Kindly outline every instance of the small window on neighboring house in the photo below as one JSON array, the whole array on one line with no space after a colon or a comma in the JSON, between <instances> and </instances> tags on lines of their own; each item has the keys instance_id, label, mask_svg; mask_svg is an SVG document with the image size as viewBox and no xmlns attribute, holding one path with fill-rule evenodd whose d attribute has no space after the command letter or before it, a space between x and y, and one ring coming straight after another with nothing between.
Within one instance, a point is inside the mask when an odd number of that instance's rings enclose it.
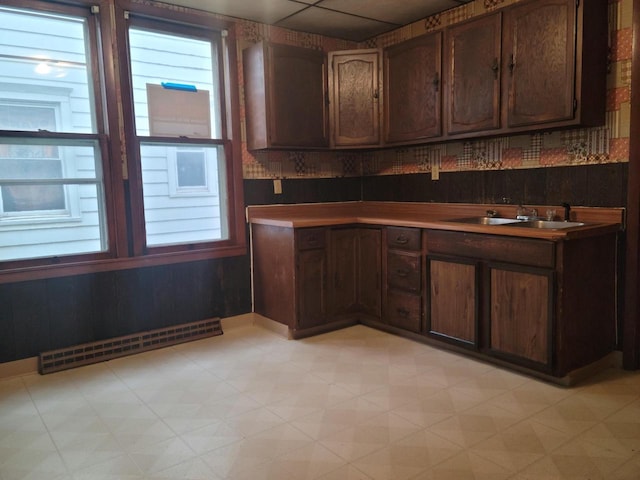
<instances>
[{"instance_id":1,"label":"small window on neighboring house","mask_svg":"<svg viewBox=\"0 0 640 480\"><path fill-rule=\"evenodd\" d=\"M194 191L198 190L207 191L206 165L205 162L204 151L176 151L177 182L178 191Z\"/></svg>"},{"instance_id":2,"label":"small window on neighboring house","mask_svg":"<svg viewBox=\"0 0 640 480\"><path fill-rule=\"evenodd\" d=\"M68 214L67 203L64 185L7 185L0 187L0 218L9 219L17 219L28 216L55 217ZM63 178L63 167L59 146L27 145L0 145L0 179L27 180L39 179L44 181ZM56 131L56 107L52 105L0 103L0 129L14 129L29 130L39 125L45 126L48 131Z\"/></svg>"}]
</instances>

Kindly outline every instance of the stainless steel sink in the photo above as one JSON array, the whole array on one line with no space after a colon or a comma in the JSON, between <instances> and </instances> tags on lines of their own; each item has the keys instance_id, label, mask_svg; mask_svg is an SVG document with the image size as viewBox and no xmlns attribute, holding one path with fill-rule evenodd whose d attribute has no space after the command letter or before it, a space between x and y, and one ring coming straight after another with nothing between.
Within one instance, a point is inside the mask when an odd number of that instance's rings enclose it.
<instances>
[{"instance_id":1,"label":"stainless steel sink","mask_svg":"<svg viewBox=\"0 0 640 480\"><path fill-rule=\"evenodd\" d=\"M534 220L530 221L523 221L515 223L510 223L509 226L522 227L527 228L550 229L563 229L582 226L586 224L582 222L562 221Z\"/></svg>"},{"instance_id":2,"label":"stainless steel sink","mask_svg":"<svg viewBox=\"0 0 640 480\"><path fill-rule=\"evenodd\" d=\"M446 220L449 222L464 223L468 224L491 225L502 225L514 223L523 223L518 220L511 218L481 216L479 217L471 217L457 218Z\"/></svg>"}]
</instances>

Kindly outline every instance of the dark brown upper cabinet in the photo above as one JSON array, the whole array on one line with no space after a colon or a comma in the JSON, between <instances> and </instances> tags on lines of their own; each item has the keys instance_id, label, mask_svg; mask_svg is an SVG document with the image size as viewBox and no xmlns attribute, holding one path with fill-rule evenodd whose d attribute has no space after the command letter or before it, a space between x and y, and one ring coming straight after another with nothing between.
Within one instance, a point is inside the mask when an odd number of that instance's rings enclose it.
<instances>
[{"instance_id":1,"label":"dark brown upper cabinet","mask_svg":"<svg viewBox=\"0 0 640 480\"><path fill-rule=\"evenodd\" d=\"M381 145L381 111L383 99L383 93L381 89L380 59L381 53L379 49L362 49L345 51L329 52L330 123L331 127L331 146L340 148L357 147L373 147Z\"/></svg>"},{"instance_id":2,"label":"dark brown upper cabinet","mask_svg":"<svg viewBox=\"0 0 640 480\"><path fill-rule=\"evenodd\" d=\"M385 93L384 114L384 131L385 143L401 143L418 142L441 135L441 72L442 32L420 36L385 49L383 58L384 68L384 89Z\"/></svg>"},{"instance_id":3,"label":"dark brown upper cabinet","mask_svg":"<svg viewBox=\"0 0 640 480\"><path fill-rule=\"evenodd\" d=\"M244 73L247 143L249 150L273 148L325 148L329 145L327 105L327 91L326 54L321 51L299 47L261 42L243 50L243 65Z\"/></svg>"},{"instance_id":4,"label":"dark brown upper cabinet","mask_svg":"<svg viewBox=\"0 0 640 480\"><path fill-rule=\"evenodd\" d=\"M445 52L448 80L445 90L445 101L448 109L446 133L452 135L469 132L488 131L500 128L500 90L501 33L502 13L496 13L453 26L446 31Z\"/></svg>"},{"instance_id":5,"label":"dark brown upper cabinet","mask_svg":"<svg viewBox=\"0 0 640 480\"><path fill-rule=\"evenodd\" d=\"M503 115L504 125L508 130L570 126L592 126L604 124L605 118L606 78L607 60L607 2L600 0L537 0L519 4L505 11L504 22L502 68L503 86Z\"/></svg>"}]
</instances>

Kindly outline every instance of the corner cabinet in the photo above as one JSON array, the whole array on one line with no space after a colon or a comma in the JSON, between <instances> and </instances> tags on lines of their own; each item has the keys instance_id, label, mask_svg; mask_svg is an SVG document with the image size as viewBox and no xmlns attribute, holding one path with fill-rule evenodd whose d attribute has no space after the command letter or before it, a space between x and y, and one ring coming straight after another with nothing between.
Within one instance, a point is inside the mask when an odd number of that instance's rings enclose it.
<instances>
[{"instance_id":1,"label":"corner cabinet","mask_svg":"<svg viewBox=\"0 0 640 480\"><path fill-rule=\"evenodd\" d=\"M331 146L344 148L349 147L373 147L381 145L381 111L383 99L383 93L381 89L381 74L380 49L363 49L332 52L328 56L329 64L330 118L331 132Z\"/></svg>"},{"instance_id":2,"label":"corner cabinet","mask_svg":"<svg viewBox=\"0 0 640 480\"><path fill-rule=\"evenodd\" d=\"M441 72L442 32L421 36L384 49L384 89L385 93L384 112L384 139L386 144L416 142L440 136L442 132L441 109Z\"/></svg>"},{"instance_id":3,"label":"corner cabinet","mask_svg":"<svg viewBox=\"0 0 640 480\"><path fill-rule=\"evenodd\" d=\"M243 50L243 67L245 83L245 98L247 145L250 150L273 148L326 148L329 144L329 131L327 101L327 73L326 54L322 51L299 47L261 42Z\"/></svg>"},{"instance_id":4,"label":"corner cabinet","mask_svg":"<svg viewBox=\"0 0 640 480\"><path fill-rule=\"evenodd\" d=\"M292 228L252 223L252 267L254 291L254 311L270 319L288 326L291 337L299 338L358 323L361 318L379 320L381 307L381 232L379 228L352 227L343 228L335 227Z\"/></svg>"}]
</instances>

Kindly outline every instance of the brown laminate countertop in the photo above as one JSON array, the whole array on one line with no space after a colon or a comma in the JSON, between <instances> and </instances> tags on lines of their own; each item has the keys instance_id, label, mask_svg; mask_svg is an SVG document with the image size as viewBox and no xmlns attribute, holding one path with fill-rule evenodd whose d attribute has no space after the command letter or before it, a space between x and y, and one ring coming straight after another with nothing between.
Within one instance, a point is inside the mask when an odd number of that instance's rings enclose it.
<instances>
[{"instance_id":1,"label":"brown laminate countertop","mask_svg":"<svg viewBox=\"0 0 640 480\"><path fill-rule=\"evenodd\" d=\"M583 222L585 225L568 228L551 229L498 225L489 225L455 222L456 218L484 216L488 210L496 211L498 217L511 218L515 219L518 205L402 202L362 202L337 202L306 204L287 204L252 206L247 207L247 222L254 224L259 224L290 228L302 228L358 224L409 227L533 238L554 241L566 240L610 233L620 230L624 224L624 208L592 207L571 207L571 221ZM561 218L564 212L562 206L526 205L528 209L535 208L542 217L548 209L556 209L556 219Z\"/></svg>"}]
</instances>

